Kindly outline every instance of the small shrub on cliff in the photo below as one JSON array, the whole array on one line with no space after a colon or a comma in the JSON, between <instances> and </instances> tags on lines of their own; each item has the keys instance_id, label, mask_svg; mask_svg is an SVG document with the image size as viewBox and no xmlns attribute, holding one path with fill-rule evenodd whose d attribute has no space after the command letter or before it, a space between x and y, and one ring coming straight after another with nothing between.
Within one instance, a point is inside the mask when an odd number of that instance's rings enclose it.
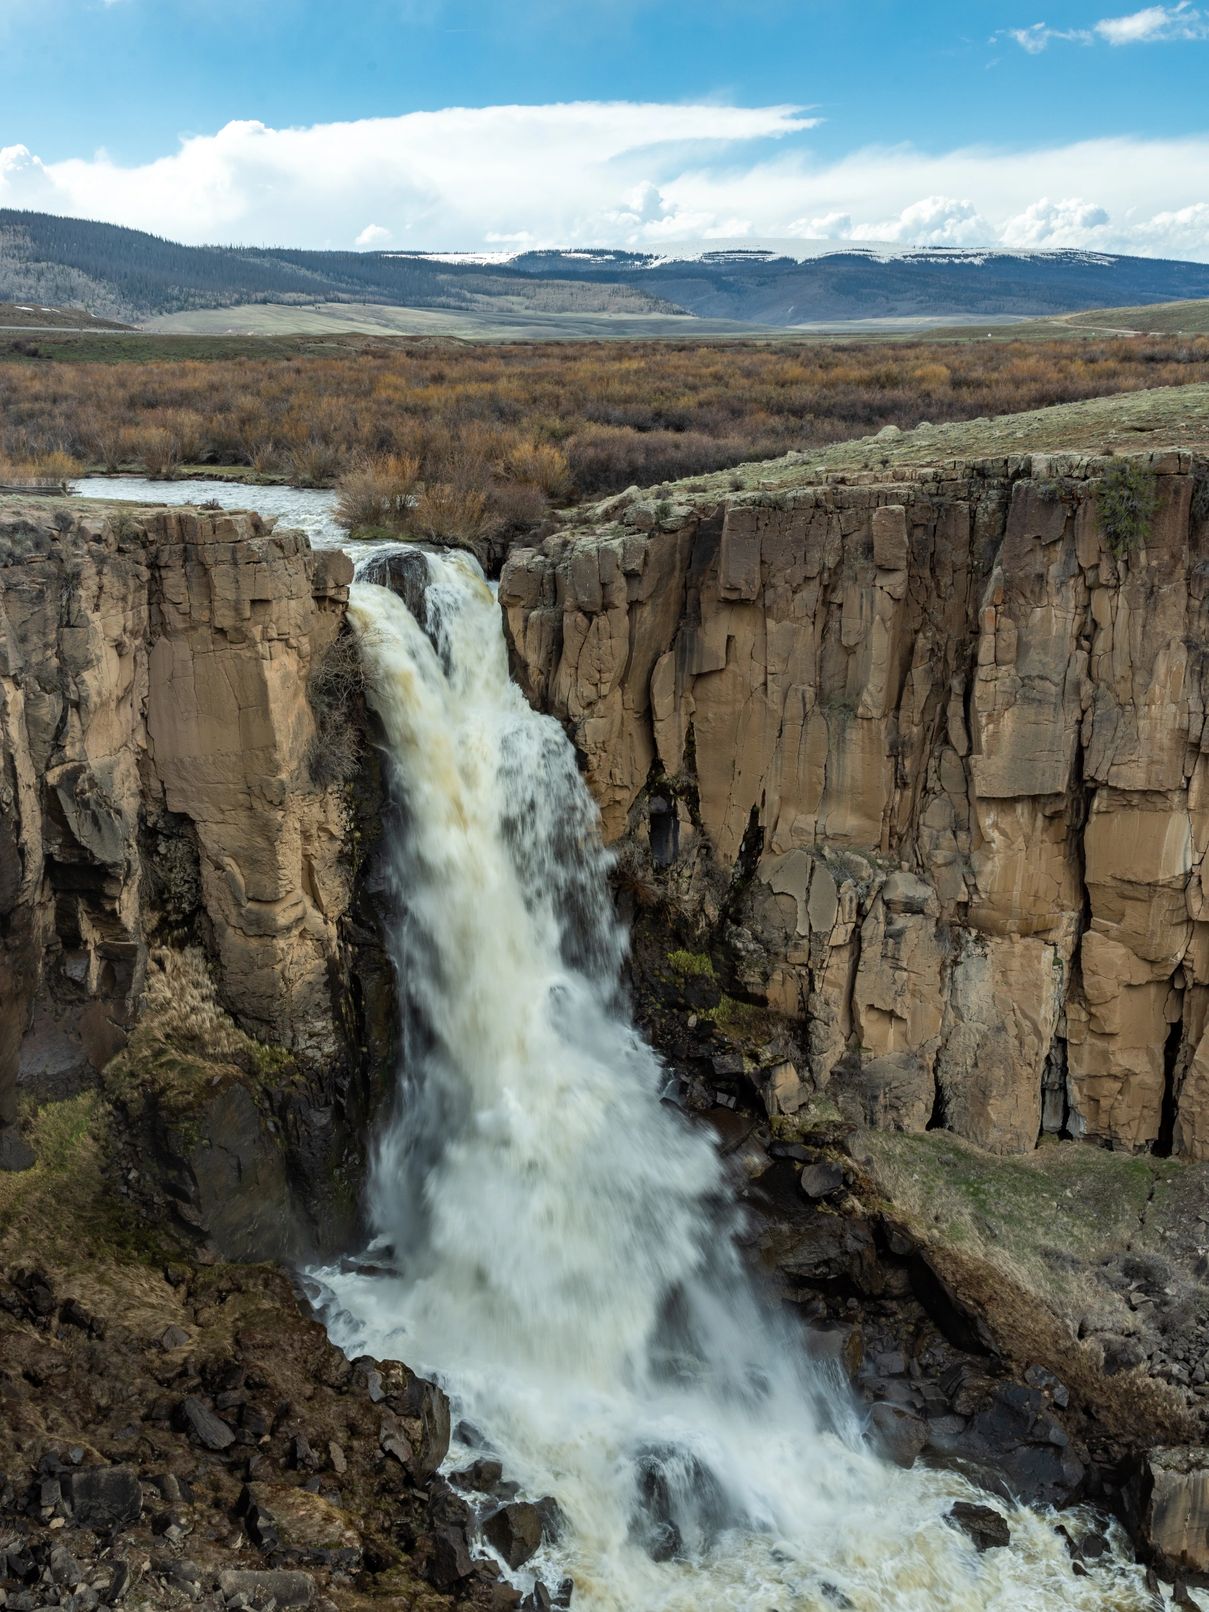
<instances>
[{"instance_id":1,"label":"small shrub on cliff","mask_svg":"<svg viewBox=\"0 0 1209 1612\"><path fill-rule=\"evenodd\" d=\"M1195 477L1191 506L1191 523L1194 531L1209 523L1209 471L1199 471Z\"/></svg>"},{"instance_id":2,"label":"small shrub on cliff","mask_svg":"<svg viewBox=\"0 0 1209 1612\"><path fill-rule=\"evenodd\" d=\"M1146 542L1157 503L1157 491L1154 475L1137 464L1123 463L1112 468L1104 479L1099 496L1099 516L1110 552L1119 559L1134 551Z\"/></svg>"},{"instance_id":3,"label":"small shrub on cliff","mask_svg":"<svg viewBox=\"0 0 1209 1612\"><path fill-rule=\"evenodd\" d=\"M1068 495L1069 487L1060 478L1048 478L1034 479L1033 487L1036 496L1042 503L1053 504L1060 502Z\"/></svg>"},{"instance_id":4,"label":"small shrub on cliff","mask_svg":"<svg viewBox=\"0 0 1209 1612\"><path fill-rule=\"evenodd\" d=\"M308 681L307 693L317 729L307 753L307 770L312 783L318 788L327 788L347 781L354 774L360 757L361 743L360 725L355 719L355 709L364 691L364 673L358 645L351 633L344 631L316 659Z\"/></svg>"}]
</instances>

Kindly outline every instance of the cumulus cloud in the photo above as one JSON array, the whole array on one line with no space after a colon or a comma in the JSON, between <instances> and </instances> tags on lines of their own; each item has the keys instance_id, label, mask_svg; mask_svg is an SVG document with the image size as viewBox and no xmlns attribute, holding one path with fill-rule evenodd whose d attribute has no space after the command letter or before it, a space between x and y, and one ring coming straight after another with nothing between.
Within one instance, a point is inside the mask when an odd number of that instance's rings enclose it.
<instances>
[{"instance_id":1,"label":"cumulus cloud","mask_svg":"<svg viewBox=\"0 0 1209 1612\"><path fill-rule=\"evenodd\" d=\"M954 247L984 245L995 237L995 228L969 200L933 194L904 207L897 217L884 221L857 225L849 232L852 239Z\"/></svg>"},{"instance_id":2,"label":"cumulus cloud","mask_svg":"<svg viewBox=\"0 0 1209 1612\"><path fill-rule=\"evenodd\" d=\"M812 119L799 108L583 102L566 105L458 109L297 129L275 129L255 121L233 122L142 165L122 166L103 154L44 163L23 144L0 148L0 204L111 220L181 239L307 246L466 249L593 245L664 248L680 241L810 238L943 246L1082 247L1209 260L1209 136L1180 139L1103 139L1021 150L974 148L925 153L908 146L862 149L826 162L810 151Z\"/></svg>"},{"instance_id":3,"label":"cumulus cloud","mask_svg":"<svg viewBox=\"0 0 1209 1612\"><path fill-rule=\"evenodd\" d=\"M1027 247L1084 247L1094 244L1097 231L1105 230L1111 222L1109 213L1101 206L1076 198L1053 200L1045 196L1005 222L999 237L1005 244Z\"/></svg>"}]
</instances>

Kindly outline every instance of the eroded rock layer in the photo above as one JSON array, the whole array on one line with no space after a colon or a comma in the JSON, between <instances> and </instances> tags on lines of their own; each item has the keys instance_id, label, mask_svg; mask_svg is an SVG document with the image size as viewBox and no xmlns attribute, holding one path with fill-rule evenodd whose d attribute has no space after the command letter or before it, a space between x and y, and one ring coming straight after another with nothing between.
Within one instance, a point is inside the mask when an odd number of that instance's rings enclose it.
<instances>
[{"instance_id":1,"label":"eroded rock layer","mask_svg":"<svg viewBox=\"0 0 1209 1612\"><path fill-rule=\"evenodd\" d=\"M0 526L0 1124L14 1118L19 1080L42 1096L74 1090L122 1046L142 989L149 944L155 935L201 943L212 957L222 1001L244 1028L291 1051L304 1069L338 1065L344 1053L341 921L350 905L349 810L340 788L312 781L316 726L307 680L340 631L352 566L342 554L313 554L302 534L275 531L255 516L159 510L139 518L79 515L8 512Z\"/></svg>"},{"instance_id":2,"label":"eroded rock layer","mask_svg":"<svg viewBox=\"0 0 1209 1612\"><path fill-rule=\"evenodd\" d=\"M1201 872L1209 831L1209 506L1204 465L1169 451L1126 460L1043 456L821 478L696 504L628 495L599 507L597 524L565 530L509 558L500 587L519 673L534 699L568 723L612 839L636 846L659 890L723 959L732 989L793 1021L800 1062L768 1070L769 1108L790 1113L823 1093L863 1122L920 1130L938 1122L991 1151L1029 1151L1045 1131L1209 1159L1209 913Z\"/></svg>"}]
</instances>

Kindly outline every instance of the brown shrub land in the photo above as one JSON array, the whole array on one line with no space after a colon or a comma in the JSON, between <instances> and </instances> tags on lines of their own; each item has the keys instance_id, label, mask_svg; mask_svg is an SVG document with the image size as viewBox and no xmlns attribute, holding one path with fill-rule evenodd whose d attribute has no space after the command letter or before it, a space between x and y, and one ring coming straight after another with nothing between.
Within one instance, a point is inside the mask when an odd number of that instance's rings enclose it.
<instances>
[{"instance_id":1,"label":"brown shrub land","mask_svg":"<svg viewBox=\"0 0 1209 1612\"><path fill-rule=\"evenodd\" d=\"M441 536L466 526L501 534L531 529L554 504L828 444L893 426L976 418L1143 388L1209 380L1209 338L1154 337L1095 340L726 344L684 343L544 343L493 346L430 342L375 344L331 356L289 354L150 362L0 362L0 460L28 467L52 454L65 454L82 466L171 476L190 466L235 467L312 486L340 483L352 525L416 524Z\"/></svg>"}]
</instances>

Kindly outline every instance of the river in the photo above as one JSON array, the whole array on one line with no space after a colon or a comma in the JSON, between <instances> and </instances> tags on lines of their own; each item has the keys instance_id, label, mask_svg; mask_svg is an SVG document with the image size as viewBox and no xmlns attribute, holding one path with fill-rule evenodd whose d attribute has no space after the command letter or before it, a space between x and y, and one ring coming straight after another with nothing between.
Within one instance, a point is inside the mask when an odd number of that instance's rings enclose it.
<instances>
[{"instance_id":1,"label":"river","mask_svg":"<svg viewBox=\"0 0 1209 1612\"><path fill-rule=\"evenodd\" d=\"M358 548L335 519L336 492L326 489L307 489L277 485L260 485L198 479L156 480L140 476L84 477L72 483L72 493L78 497L167 506L195 505L214 501L226 510L254 510L265 516L277 517L282 525L303 530L317 549Z\"/></svg>"}]
</instances>

